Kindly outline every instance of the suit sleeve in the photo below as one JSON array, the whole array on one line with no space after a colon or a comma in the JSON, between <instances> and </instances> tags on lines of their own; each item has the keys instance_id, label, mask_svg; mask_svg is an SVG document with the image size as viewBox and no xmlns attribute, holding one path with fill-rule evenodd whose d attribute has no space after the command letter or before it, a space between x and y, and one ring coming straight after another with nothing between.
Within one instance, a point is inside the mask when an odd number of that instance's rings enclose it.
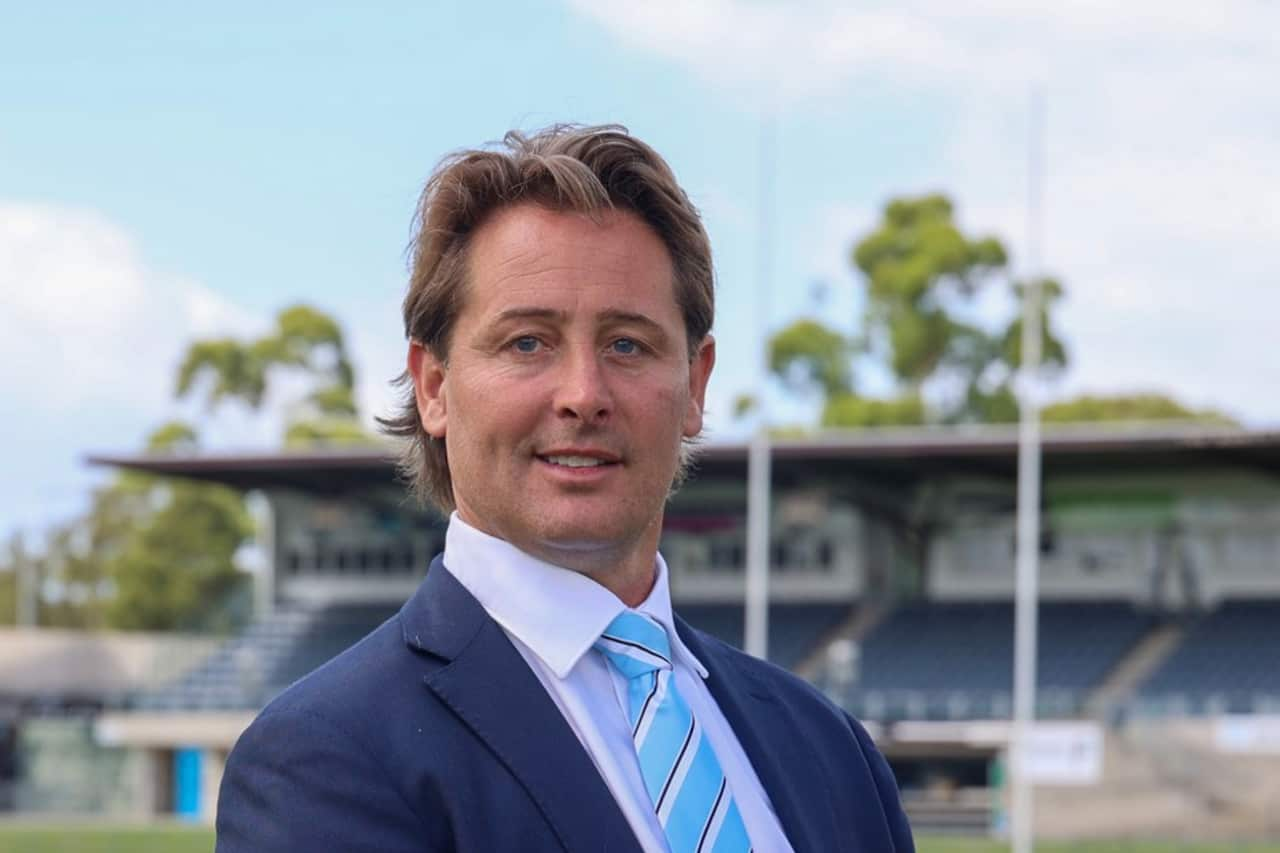
<instances>
[{"instance_id":1,"label":"suit sleeve","mask_svg":"<svg viewBox=\"0 0 1280 853\"><path fill-rule=\"evenodd\" d=\"M229 756L220 790L216 826L216 853L302 853L306 851L342 851L346 853L393 853L448 849L443 827L428 827L369 754L352 736L321 716L301 711L271 711L260 717L245 731Z\"/></svg>"},{"instance_id":2,"label":"suit sleeve","mask_svg":"<svg viewBox=\"0 0 1280 853\"><path fill-rule=\"evenodd\" d=\"M853 730L859 746L865 757L872 774L896 853L914 853L915 849L913 838L905 812L902 806L896 780L885 758L863 726L856 720L846 714L847 720Z\"/></svg>"}]
</instances>

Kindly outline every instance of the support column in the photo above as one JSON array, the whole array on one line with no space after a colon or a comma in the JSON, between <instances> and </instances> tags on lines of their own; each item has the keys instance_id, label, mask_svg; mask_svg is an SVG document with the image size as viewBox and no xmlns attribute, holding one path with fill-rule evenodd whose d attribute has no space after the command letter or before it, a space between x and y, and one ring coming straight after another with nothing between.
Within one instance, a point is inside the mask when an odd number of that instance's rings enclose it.
<instances>
[{"instance_id":1,"label":"support column","mask_svg":"<svg viewBox=\"0 0 1280 853\"><path fill-rule=\"evenodd\" d=\"M206 749L203 757L202 766L200 818L205 823L213 825L216 819L216 813L218 794L226 762L226 752L219 749Z\"/></svg>"}]
</instances>

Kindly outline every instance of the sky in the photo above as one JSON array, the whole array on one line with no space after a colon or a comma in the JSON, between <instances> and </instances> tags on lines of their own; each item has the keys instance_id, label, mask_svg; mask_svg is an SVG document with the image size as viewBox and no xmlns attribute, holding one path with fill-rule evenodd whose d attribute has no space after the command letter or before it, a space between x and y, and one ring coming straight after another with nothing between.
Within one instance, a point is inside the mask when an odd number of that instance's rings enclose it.
<instances>
[{"instance_id":1,"label":"sky","mask_svg":"<svg viewBox=\"0 0 1280 853\"><path fill-rule=\"evenodd\" d=\"M532 0L479 3L78 3L53 1L8 9L0 36L0 416L0 533L38 531L85 508L90 488L109 474L83 464L87 452L134 452L150 429L175 416L198 421L206 446L226 450L274 446L282 430L278 405L261 413L173 400L174 372L187 343L200 337L260 335L280 308L305 301L341 320L359 372L358 397L366 420L389 409L405 352L399 317L412 213L422 184L441 155L555 122L622 123L662 152L703 214L717 257L719 362L709 393L709 441L741 439L730 401L758 386L763 332L810 314L849 331L858 325L861 283L849 265L850 248L892 196L940 191L953 198L964 230L1005 240L1018 273L1032 270L1027 220L1030 150L1044 159L1038 270L1057 276L1068 291L1056 320L1073 362L1049 396L1155 390L1226 411L1253 427L1280 426L1280 361L1272 347L1280 300L1280 4L1276 0L1061 2L770 2L766 0ZM1033 98L1044 104L1042 145L1029 145ZM783 418L804 418L813 412L778 398ZM985 310L1009 310L995 297Z\"/></svg>"}]
</instances>

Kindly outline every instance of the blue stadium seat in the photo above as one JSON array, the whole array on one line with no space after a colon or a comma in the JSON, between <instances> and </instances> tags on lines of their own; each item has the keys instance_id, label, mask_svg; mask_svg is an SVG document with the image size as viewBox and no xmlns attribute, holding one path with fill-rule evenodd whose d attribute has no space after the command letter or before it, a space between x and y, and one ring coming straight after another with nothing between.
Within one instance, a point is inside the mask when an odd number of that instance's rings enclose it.
<instances>
[{"instance_id":1,"label":"blue stadium seat","mask_svg":"<svg viewBox=\"0 0 1280 853\"><path fill-rule=\"evenodd\" d=\"M1225 600L1211 611L1189 621L1182 642L1163 663L1138 689L1143 703L1153 706L1168 706L1184 713L1253 712L1265 701L1275 705L1280 693L1280 600Z\"/></svg>"},{"instance_id":2,"label":"blue stadium seat","mask_svg":"<svg viewBox=\"0 0 1280 853\"><path fill-rule=\"evenodd\" d=\"M842 680L837 673L827 673L822 681L856 713L880 719L1009 717L1013 677L1014 608L1010 601L915 602L897 608L863 639L856 673ZM1154 618L1125 602L1042 602L1038 614L1037 690L1043 716L1077 714L1085 699L1152 626Z\"/></svg>"},{"instance_id":3,"label":"blue stadium seat","mask_svg":"<svg viewBox=\"0 0 1280 853\"><path fill-rule=\"evenodd\" d=\"M771 662L788 669L795 667L818 648L827 637L854 613L854 605L847 603L807 603L803 604L772 604L769 609L768 657ZM742 604L690 604L675 606L675 611L693 626L737 647L742 647L744 640L744 610Z\"/></svg>"}]
</instances>

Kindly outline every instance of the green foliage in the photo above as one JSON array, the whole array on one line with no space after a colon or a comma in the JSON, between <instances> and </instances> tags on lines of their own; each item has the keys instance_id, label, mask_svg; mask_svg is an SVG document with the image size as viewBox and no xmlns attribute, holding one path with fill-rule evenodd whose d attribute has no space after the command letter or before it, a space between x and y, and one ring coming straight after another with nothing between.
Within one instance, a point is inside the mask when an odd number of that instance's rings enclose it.
<instances>
[{"instance_id":1,"label":"green foliage","mask_svg":"<svg viewBox=\"0 0 1280 853\"><path fill-rule=\"evenodd\" d=\"M120 551L107 563L107 572L114 582L115 593L108 606L108 621L114 628L147 630L174 630L202 622L209 605L225 598L242 577L233 560L236 551L253 534L252 524L239 493L225 487L192 482L155 480L150 490L161 507L138 522Z\"/></svg>"},{"instance_id":2,"label":"green foliage","mask_svg":"<svg viewBox=\"0 0 1280 853\"><path fill-rule=\"evenodd\" d=\"M1154 392L1126 395L1083 395L1046 406L1040 413L1044 421L1054 423L1083 422L1133 422L1167 420L1191 421L1214 425L1239 426L1238 422L1226 414L1210 409L1197 410L1189 408L1166 396Z\"/></svg>"},{"instance_id":3,"label":"green foliage","mask_svg":"<svg viewBox=\"0 0 1280 853\"><path fill-rule=\"evenodd\" d=\"M320 414L344 416L349 420L355 419L357 413L357 409L354 399L353 388L337 384L318 389L308 396L307 400Z\"/></svg>"},{"instance_id":4,"label":"green foliage","mask_svg":"<svg viewBox=\"0 0 1280 853\"><path fill-rule=\"evenodd\" d=\"M862 397L849 393L835 395L828 398L822 416L822 427L856 427L860 428L924 424L926 416L925 408L921 398L915 393L892 399L878 399Z\"/></svg>"},{"instance_id":5,"label":"green foliage","mask_svg":"<svg viewBox=\"0 0 1280 853\"><path fill-rule=\"evenodd\" d=\"M961 234L954 224L953 207L949 199L939 193L919 197L894 199L886 206L880 226L855 247L853 258L855 264L868 278L874 298L916 300L941 282L971 290L977 287L981 276L1004 267L1008 257L999 241L989 237L972 240Z\"/></svg>"},{"instance_id":6,"label":"green foliage","mask_svg":"<svg viewBox=\"0 0 1280 853\"><path fill-rule=\"evenodd\" d=\"M320 417L309 420L296 420L288 425L284 439L285 446L289 448L300 448L319 445L363 445L375 440L352 419L329 417Z\"/></svg>"},{"instance_id":7,"label":"green foliage","mask_svg":"<svg viewBox=\"0 0 1280 853\"><path fill-rule=\"evenodd\" d=\"M246 346L234 339L223 338L195 342L190 345L179 368L175 389L176 396L187 396L200 378L207 375L214 379L207 393L207 401L211 407L228 398L239 398L253 408L260 407L266 388L266 370L270 363L254 345Z\"/></svg>"},{"instance_id":8,"label":"green foliage","mask_svg":"<svg viewBox=\"0 0 1280 853\"><path fill-rule=\"evenodd\" d=\"M1041 340L1041 368L1049 372L1062 371L1067 365L1068 358L1064 343L1052 333L1050 313L1053 306L1063 295L1063 287L1057 279L1047 278L1038 280L1041 307L1040 314ZM1021 369L1022 364L1022 337L1023 323L1021 313L1012 321L1000 339L1000 355L1011 370ZM1026 283L1018 282L1013 285L1015 296L1019 304L1026 298Z\"/></svg>"},{"instance_id":9,"label":"green foliage","mask_svg":"<svg viewBox=\"0 0 1280 853\"><path fill-rule=\"evenodd\" d=\"M89 629L108 627L107 608L114 591L108 565L122 552L145 518L153 511L154 501L150 485L151 478L136 474L121 474L110 484L92 493L89 510L85 514L54 527L46 535L43 553L29 555L42 591L36 618L41 626Z\"/></svg>"},{"instance_id":10,"label":"green foliage","mask_svg":"<svg viewBox=\"0 0 1280 853\"><path fill-rule=\"evenodd\" d=\"M758 405L758 401L754 394L741 393L735 396L732 405L732 417L736 420L746 416L757 409Z\"/></svg>"},{"instance_id":11,"label":"green foliage","mask_svg":"<svg viewBox=\"0 0 1280 853\"><path fill-rule=\"evenodd\" d=\"M135 472L124 472L93 493L86 513L49 530L42 553L27 555L43 590L37 618L41 626L91 629L103 627L156 630L209 627L208 617L245 576L234 565L234 555L252 534L252 523L238 492L213 484L162 478ZM198 439L192 427L176 422L163 425L148 437L147 447L157 451L195 448ZM13 577L18 558L12 545L0 559L0 578ZM0 619L12 620L13 605L0 602Z\"/></svg>"},{"instance_id":12,"label":"green foliage","mask_svg":"<svg viewBox=\"0 0 1280 853\"><path fill-rule=\"evenodd\" d=\"M4 564L0 565L0 625L14 625L17 620L17 576L15 564L9 561L6 556Z\"/></svg>"},{"instance_id":13,"label":"green foliage","mask_svg":"<svg viewBox=\"0 0 1280 853\"><path fill-rule=\"evenodd\" d=\"M981 423L1009 423L1018 422L1020 415L1020 407L1016 396L1010 386L1006 383L998 386L993 390L987 391L983 390L975 384L968 386L965 410L972 415L975 421Z\"/></svg>"},{"instance_id":14,"label":"green foliage","mask_svg":"<svg viewBox=\"0 0 1280 853\"><path fill-rule=\"evenodd\" d=\"M819 390L826 396L849 393L852 389L852 374L850 360L852 346L846 337L813 320L801 319L776 334L769 341L769 369L796 390Z\"/></svg>"},{"instance_id":15,"label":"green foliage","mask_svg":"<svg viewBox=\"0 0 1280 853\"><path fill-rule=\"evenodd\" d=\"M109 484L93 493L87 513L47 532L45 552L29 557L45 594L37 617L41 625L84 628L109 627L153 630L229 628L230 624L217 624L219 606L248 581L235 565L235 553L252 535L252 524L240 494L223 486L123 471ZM222 338L192 342L179 366L175 386L178 397L192 394L200 387L210 408L233 398L254 409L262 406L273 377L279 369L303 373L313 388L291 411L284 442L289 446L367 442L372 439L359 426L354 394L354 374L337 321L323 313L301 304L279 312L272 333L250 341ZM151 453L192 453L199 447L195 428L177 420L159 426L145 441ZM0 619L13 620L10 584L16 559L0 553Z\"/></svg>"},{"instance_id":16,"label":"green foliage","mask_svg":"<svg viewBox=\"0 0 1280 853\"><path fill-rule=\"evenodd\" d=\"M945 196L935 195L892 200L886 207L880 226L855 246L852 260L867 280L867 306L864 318L864 333L899 380L917 388L944 363L965 363L969 360L956 347L972 349L971 340L976 330L955 321L947 306L949 300L974 297L986 283L1004 270L1008 256L999 241L992 237L970 238L960 232L954 221L952 204Z\"/></svg>"},{"instance_id":17,"label":"green foliage","mask_svg":"<svg viewBox=\"0 0 1280 853\"><path fill-rule=\"evenodd\" d=\"M886 206L880 226L855 246L852 259L867 281L867 303L862 330L872 349L903 387L917 393L926 382L945 383L961 388L963 393L943 393L941 398L956 401L946 410L928 413L929 419L947 422L978 421L1007 418L1007 392L980 390L985 387L1007 385L1010 375L1018 368L1020 324L1016 320L1000 333L992 333L960 319L961 306L975 299L986 286L1007 274L1008 255L1001 243L992 236L970 237L959 231L951 202L942 195L895 199ZM1066 365L1065 347L1051 334L1047 307L1044 313L1046 362L1058 366ZM1046 282L1045 291L1055 297L1061 294L1060 283ZM1015 296L1022 294L1015 283Z\"/></svg>"},{"instance_id":18,"label":"green foliage","mask_svg":"<svg viewBox=\"0 0 1280 853\"><path fill-rule=\"evenodd\" d=\"M890 201L877 227L853 247L852 260L866 282L866 304L859 334L852 339L813 319L800 320L775 334L769 342L770 371L794 392L823 394L823 426L879 426L930 423L1006 422L1018 419L1018 405L1010 384L1021 363L1021 314L992 330L963 319L983 290L998 281L1007 281L1019 306L1027 288L1023 283L1008 280L1008 253L995 237L966 235L957 226L951 201L937 194ZM1052 328L1052 309L1064 291L1057 279L1045 278L1036 282L1042 297L1042 368L1048 375L1066 368L1067 350ZM872 399L857 394L856 364L859 357L868 357L888 369L897 386L888 399ZM925 407L923 397L944 402Z\"/></svg>"},{"instance_id":19,"label":"green foliage","mask_svg":"<svg viewBox=\"0 0 1280 853\"><path fill-rule=\"evenodd\" d=\"M283 368L302 372L315 388L290 410L291 418L286 427L286 443L296 446L306 440L316 443L350 443L358 433L365 442L372 440L359 427L354 394L355 376L340 327L332 317L307 305L294 305L279 312L273 331L258 339L246 341L226 338L193 342L189 347L177 374L176 393L180 397L193 393L200 382L208 380L204 397L211 408L233 398L256 410L262 406L272 372ZM320 427L314 425L322 419L327 425ZM337 425L338 420L346 420L346 425Z\"/></svg>"},{"instance_id":20,"label":"green foliage","mask_svg":"<svg viewBox=\"0 0 1280 853\"><path fill-rule=\"evenodd\" d=\"M174 453L194 451L198 444L198 436L193 426L181 421L170 421L153 430L146 442L147 450L153 453L162 453L169 452Z\"/></svg>"}]
</instances>

